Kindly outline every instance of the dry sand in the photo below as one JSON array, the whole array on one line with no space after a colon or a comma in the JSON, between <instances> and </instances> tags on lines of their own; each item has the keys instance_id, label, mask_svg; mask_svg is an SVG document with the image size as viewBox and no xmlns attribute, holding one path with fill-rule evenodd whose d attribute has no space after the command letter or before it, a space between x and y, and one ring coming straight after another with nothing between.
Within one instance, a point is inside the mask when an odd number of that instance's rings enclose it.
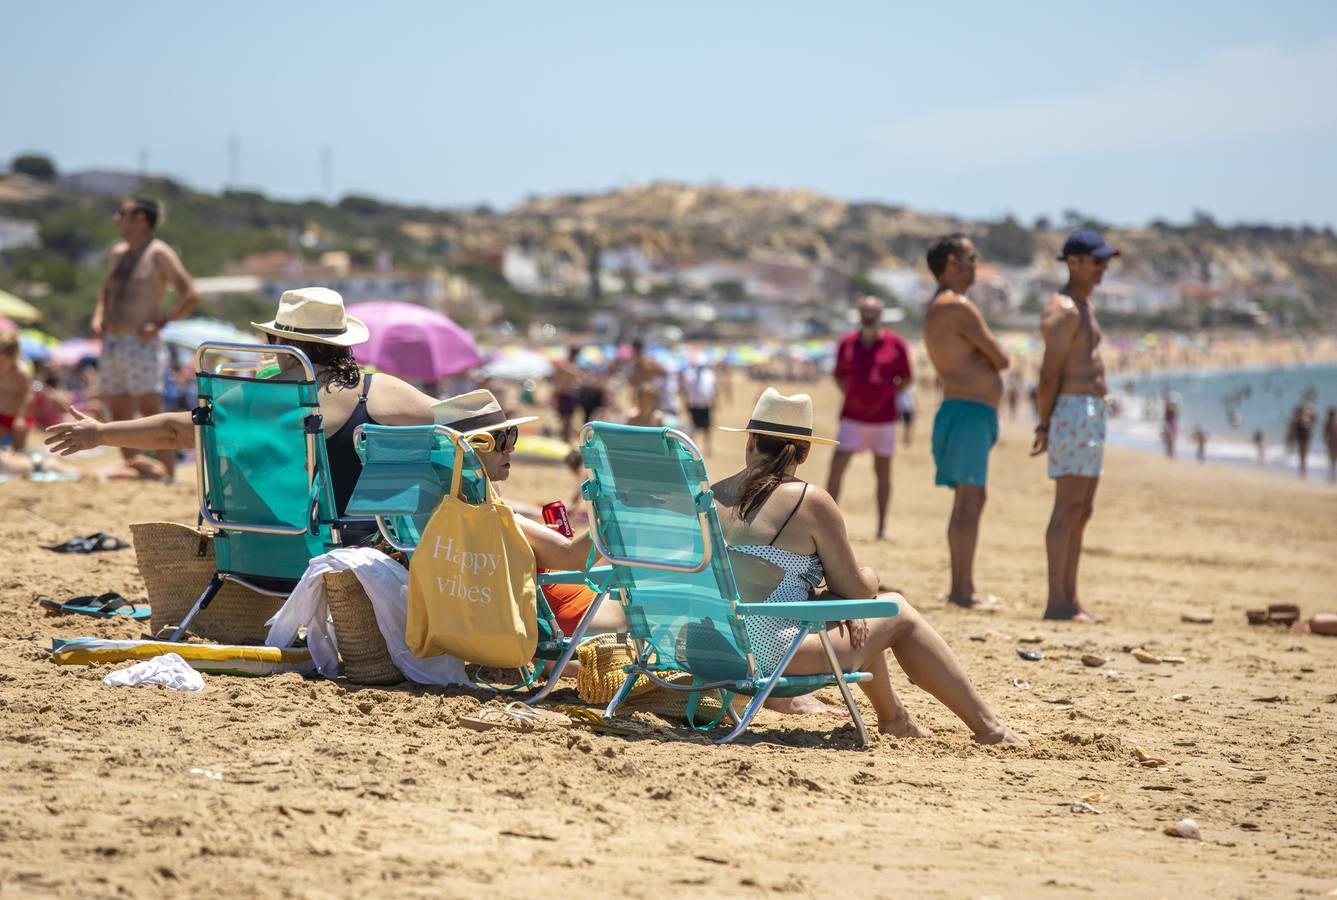
<instances>
[{"instance_id":1,"label":"dry sand","mask_svg":"<svg viewBox=\"0 0 1337 900\"><path fill-rule=\"evenodd\" d=\"M858 554L929 615L1006 721L1032 741L1028 748L979 748L944 708L892 671L914 714L937 732L925 741L882 739L867 753L855 749L850 727L822 717L761 716L753 732L728 748L708 746L681 727L630 740L587 733L472 733L454 724L486 695L412 687L384 689L288 676L252 680L209 675L203 694L103 687L108 667L56 668L43 651L51 635L137 636L136 624L44 615L33 598L113 591L144 596L132 552L63 557L36 546L101 529L128 538L131 521L194 521L192 488L182 484L0 484L0 894L19 896L310 895L533 896L561 890L611 896L702 891L739 897L778 893L866 896L1321 896L1337 888L1337 741L1337 640L1245 625L1245 608L1297 601L1306 613L1337 606L1337 491L1243 470L1200 467L1118 449L1110 452L1082 567L1083 600L1108 620L1103 627L1042 623L1045 529L1052 489L1022 427L1009 429L996 452L978 564L979 586L1006 599L1007 610L991 615L945 610L947 491L933 488L926 414L898 460L891 544L872 542L870 461L855 460L844 501ZM519 466L509 496L549 500L561 470ZM720 435L711 471L727 475L741 451L741 439ZM1201 824L1203 842L1166 837L1161 828L1187 816ZM1138 646L1187 659L1181 666L1140 664L1125 650ZM1019 660L1016 637L1041 635L1042 662ZM828 457L819 450L802 474L822 483ZM740 383L734 417L744 418L755 389ZM1181 623L1183 611L1210 611L1213 625ZM1168 761L1161 769L1138 765L1137 747ZM1086 653L1109 658L1103 669L1081 664ZM1073 812L1074 801L1096 793L1090 811Z\"/></svg>"}]
</instances>

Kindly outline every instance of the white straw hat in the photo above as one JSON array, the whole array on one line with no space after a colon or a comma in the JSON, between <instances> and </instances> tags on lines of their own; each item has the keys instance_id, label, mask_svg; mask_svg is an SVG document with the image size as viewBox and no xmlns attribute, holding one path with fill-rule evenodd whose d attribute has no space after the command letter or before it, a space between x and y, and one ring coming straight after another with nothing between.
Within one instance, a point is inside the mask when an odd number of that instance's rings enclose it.
<instances>
[{"instance_id":1,"label":"white straw hat","mask_svg":"<svg viewBox=\"0 0 1337 900\"><path fill-rule=\"evenodd\" d=\"M352 346L366 342L369 338L368 328L360 320L345 313L343 297L334 290L321 287L306 287L282 293L276 317L268 323L252 323L253 327L263 332L291 340L345 346Z\"/></svg>"},{"instance_id":2,"label":"white straw hat","mask_svg":"<svg viewBox=\"0 0 1337 900\"><path fill-rule=\"evenodd\" d=\"M720 430L732 432L744 432L789 439L816 444L833 445L839 442L833 439L813 435L813 407L811 397L807 394L783 395L769 386L759 397L747 426L740 428L720 426Z\"/></svg>"},{"instance_id":3,"label":"white straw hat","mask_svg":"<svg viewBox=\"0 0 1337 900\"><path fill-rule=\"evenodd\" d=\"M432 406L435 422L467 435L477 434L511 426L516 426L538 420L537 416L508 418L492 392L485 389L478 390L440 400Z\"/></svg>"}]
</instances>

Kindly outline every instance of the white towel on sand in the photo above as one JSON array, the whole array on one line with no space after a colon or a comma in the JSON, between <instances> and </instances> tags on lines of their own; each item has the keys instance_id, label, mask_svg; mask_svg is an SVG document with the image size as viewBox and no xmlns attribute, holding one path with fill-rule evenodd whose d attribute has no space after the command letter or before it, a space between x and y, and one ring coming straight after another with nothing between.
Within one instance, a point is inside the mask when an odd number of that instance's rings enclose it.
<instances>
[{"instance_id":1,"label":"white towel on sand","mask_svg":"<svg viewBox=\"0 0 1337 900\"><path fill-rule=\"evenodd\" d=\"M205 687L204 678L177 653L168 653L145 660L123 669L111 673L104 677L104 684L111 686L146 686L160 685L174 691L202 691Z\"/></svg>"}]
</instances>

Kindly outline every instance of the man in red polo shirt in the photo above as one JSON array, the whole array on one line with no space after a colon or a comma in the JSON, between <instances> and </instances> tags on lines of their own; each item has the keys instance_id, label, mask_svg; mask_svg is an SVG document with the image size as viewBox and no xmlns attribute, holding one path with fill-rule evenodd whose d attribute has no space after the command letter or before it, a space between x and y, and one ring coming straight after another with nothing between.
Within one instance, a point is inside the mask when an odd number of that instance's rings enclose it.
<instances>
[{"instance_id":1,"label":"man in red polo shirt","mask_svg":"<svg viewBox=\"0 0 1337 900\"><path fill-rule=\"evenodd\" d=\"M865 296L858 301L860 328L842 338L837 350L834 378L844 395L837 438L840 443L833 456L828 482L828 492L838 500L844 474L853 454L865 450L872 450L877 483L877 539L885 538L885 521L892 494L891 463L895 451L898 391L910 389L912 378L908 347L904 339L882 325L883 305L877 297Z\"/></svg>"}]
</instances>

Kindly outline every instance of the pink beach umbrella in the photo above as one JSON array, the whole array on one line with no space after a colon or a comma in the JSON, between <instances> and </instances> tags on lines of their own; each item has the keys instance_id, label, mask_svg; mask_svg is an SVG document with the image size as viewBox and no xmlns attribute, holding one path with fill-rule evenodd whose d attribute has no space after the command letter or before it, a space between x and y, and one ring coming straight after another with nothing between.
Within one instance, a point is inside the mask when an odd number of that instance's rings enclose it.
<instances>
[{"instance_id":1,"label":"pink beach umbrella","mask_svg":"<svg viewBox=\"0 0 1337 900\"><path fill-rule=\"evenodd\" d=\"M52 365L61 366L76 366L83 358L99 358L101 351L101 340L89 338L73 338L62 342L51 348L49 361Z\"/></svg>"},{"instance_id":2,"label":"pink beach umbrella","mask_svg":"<svg viewBox=\"0 0 1337 900\"><path fill-rule=\"evenodd\" d=\"M385 372L419 380L439 379L481 366L483 358L470 334L443 314L421 305L398 301L374 301L348 306L347 313L361 320L370 331L370 340L354 348L356 358Z\"/></svg>"}]
</instances>

